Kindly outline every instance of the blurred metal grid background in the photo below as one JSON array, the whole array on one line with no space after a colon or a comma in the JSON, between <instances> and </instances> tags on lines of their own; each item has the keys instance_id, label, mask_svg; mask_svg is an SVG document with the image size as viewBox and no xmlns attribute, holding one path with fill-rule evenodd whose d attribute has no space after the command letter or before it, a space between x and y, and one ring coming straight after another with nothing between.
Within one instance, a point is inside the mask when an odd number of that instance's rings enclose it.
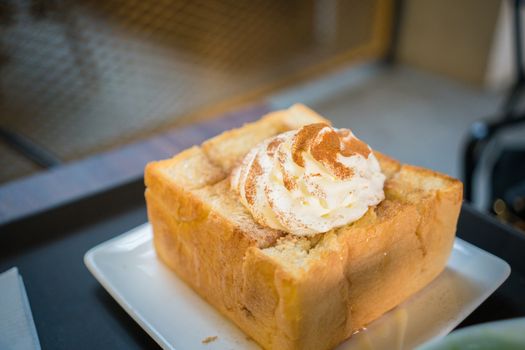
<instances>
[{"instance_id":1,"label":"blurred metal grid background","mask_svg":"<svg viewBox=\"0 0 525 350\"><path fill-rule=\"evenodd\" d=\"M265 0L240 1L230 0L163 1L143 0L3 0L0 4L0 126L29 138L67 162L135 140L173 125L180 117L272 84L337 55L370 42L374 33L374 16L381 1ZM0 142L0 183L35 171L37 167Z\"/></svg>"}]
</instances>

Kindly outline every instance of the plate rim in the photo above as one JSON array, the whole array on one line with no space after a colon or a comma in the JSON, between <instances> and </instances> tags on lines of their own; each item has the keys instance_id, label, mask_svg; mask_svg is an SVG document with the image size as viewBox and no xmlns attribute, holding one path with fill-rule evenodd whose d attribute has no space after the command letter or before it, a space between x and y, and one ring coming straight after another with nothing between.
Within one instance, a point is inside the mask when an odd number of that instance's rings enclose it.
<instances>
[{"instance_id":1,"label":"plate rim","mask_svg":"<svg viewBox=\"0 0 525 350\"><path fill-rule=\"evenodd\" d=\"M489 288L483 293L479 303L475 303L469 308L465 308L466 312L465 317L457 322L451 322L432 338L428 339L423 343L418 345L419 347L425 344L442 338L449 334L462 322L469 316L482 304L507 280L511 272L511 266L503 259L479 247L456 236L454 240L453 246L458 243L467 246L471 249L483 254L487 255L492 259L500 263L504 272L499 279L498 278L491 288ZM447 267L450 260L450 255L445 266Z\"/></svg>"},{"instance_id":2,"label":"plate rim","mask_svg":"<svg viewBox=\"0 0 525 350\"><path fill-rule=\"evenodd\" d=\"M174 349L164 337L155 328L148 325L148 323L117 289L113 287L111 283L98 266L94 258L96 253L115 242L142 229L147 226L151 226L149 222L146 222L99 244L91 248L84 254L83 261L87 268L95 278L111 296L131 317L148 335L154 339L156 343L164 349Z\"/></svg>"}]
</instances>

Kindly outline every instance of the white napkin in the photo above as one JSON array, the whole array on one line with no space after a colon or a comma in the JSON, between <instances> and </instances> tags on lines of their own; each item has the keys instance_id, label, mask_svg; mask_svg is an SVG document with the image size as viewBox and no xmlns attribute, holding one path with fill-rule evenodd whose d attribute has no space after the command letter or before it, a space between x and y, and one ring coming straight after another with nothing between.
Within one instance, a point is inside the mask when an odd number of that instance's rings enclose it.
<instances>
[{"instance_id":1,"label":"white napkin","mask_svg":"<svg viewBox=\"0 0 525 350\"><path fill-rule=\"evenodd\" d=\"M17 268L13 267L0 275L0 349L13 350L40 349L40 344L38 338L25 288L21 277L18 272Z\"/></svg>"}]
</instances>

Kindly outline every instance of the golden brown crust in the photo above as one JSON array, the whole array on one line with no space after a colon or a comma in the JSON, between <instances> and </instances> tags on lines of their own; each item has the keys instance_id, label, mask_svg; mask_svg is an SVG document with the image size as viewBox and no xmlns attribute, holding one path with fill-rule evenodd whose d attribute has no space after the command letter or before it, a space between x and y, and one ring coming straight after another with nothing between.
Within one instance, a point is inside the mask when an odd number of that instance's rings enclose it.
<instances>
[{"instance_id":1,"label":"golden brown crust","mask_svg":"<svg viewBox=\"0 0 525 350\"><path fill-rule=\"evenodd\" d=\"M240 128L227 131L213 138L206 141L202 144L202 149L212 162L223 169L228 174L233 168L251 148L260 142L270 137L285 131L296 129L307 124L323 122L329 124L328 121L304 105L297 104L286 110L273 112L268 114L255 123L249 123Z\"/></svg>"},{"instance_id":2,"label":"golden brown crust","mask_svg":"<svg viewBox=\"0 0 525 350\"><path fill-rule=\"evenodd\" d=\"M378 152L374 152L387 178L385 186L386 200L353 224L310 239L296 239L274 230L258 227L227 186L227 173L243 154L221 158L227 150L223 142L233 146L240 140L244 143L254 140L242 150L247 151L258 138L250 135L270 123L275 133L298 127L298 120L305 123L321 119L305 107L297 106L286 112L276 112L253 124L226 133L205 143L206 147L189 149L172 159L147 165L146 174L148 215L154 231L154 243L159 257L198 293L266 349L331 349L353 333L380 316L426 285L442 271L452 247L462 196L462 182L430 170L402 164ZM207 172L204 178L196 179L180 172L184 164L186 171Z\"/></svg>"}]
</instances>

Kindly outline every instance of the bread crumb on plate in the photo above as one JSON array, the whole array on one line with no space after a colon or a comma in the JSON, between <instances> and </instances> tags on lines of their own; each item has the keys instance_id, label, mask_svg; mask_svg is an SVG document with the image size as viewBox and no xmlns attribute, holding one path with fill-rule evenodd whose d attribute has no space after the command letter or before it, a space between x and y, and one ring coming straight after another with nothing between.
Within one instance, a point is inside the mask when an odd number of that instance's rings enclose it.
<instances>
[{"instance_id":1,"label":"bread crumb on plate","mask_svg":"<svg viewBox=\"0 0 525 350\"><path fill-rule=\"evenodd\" d=\"M218 339L218 336L209 336L202 340L203 345L204 344L207 344L212 342Z\"/></svg>"}]
</instances>

